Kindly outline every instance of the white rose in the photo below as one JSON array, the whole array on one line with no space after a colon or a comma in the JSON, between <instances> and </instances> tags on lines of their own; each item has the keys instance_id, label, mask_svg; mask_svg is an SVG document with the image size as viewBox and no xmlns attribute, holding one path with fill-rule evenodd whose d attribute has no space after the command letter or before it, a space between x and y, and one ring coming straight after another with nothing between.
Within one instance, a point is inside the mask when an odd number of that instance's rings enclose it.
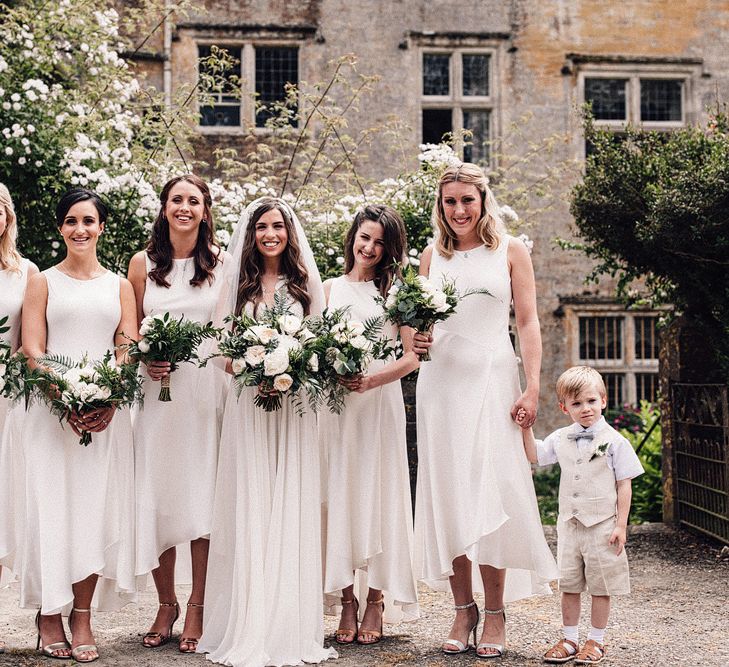
<instances>
[{"instance_id":1,"label":"white rose","mask_svg":"<svg viewBox=\"0 0 729 667\"><path fill-rule=\"evenodd\" d=\"M81 383L81 380L83 373L81 368L73 367L75 368L71 368L63 374L63 378L67 383L73 387Z\"/></svg>"},{"instance_id":2,"label":"white rose","mask_svg":"<svg viewBox=\"0 0 729 667\"><path fill-rule=\"evenodd\" d=\"M431 297L431 301L434 307L437 312L446 312L450 307L447 302L447 297L443 292L439 291L435 291Z\"/></svg>"},{"instance_id":3,"label":"white rose","mask_svg":"<svg viewBox=\"0 0 729 667\"><path fill-rule=\"evenodd\" d=\"M270 342L276 334L276 331L270 327L263 325L254 325L245 332L244 337L248 340L257 340L264 344L264 345Z\"/></svg>"},{"instance_id":4,"label":"white rose","mask_svg":"<svg viewBox=\"0 0 729 667\"><path fill-rule=\"evenodd\" d=\"M288 352L276 350L266 355L264 359L264 374L268 376L272 376L280 374L287 370L289 363Z\"/></svg>"},{"instance_id":5,"label":"white rose","mask_svg":"<svg viewBox=\"0 0 729 667\"><path fill-rule=\"evenodd\" d=\"M348 323L348 329L355 337L364 333L364 325L358 321L350 320Z\"/></svg>"},{"instance_id":6,"label":"white rose","mask_svg":"<svg viewBox=\"0 0 729 667\"><path fill-rule=\"evenodd\" d=\"M139 332L143 337L152 330L152 325L155 319L147 315L142 321L140 327Z\"/></svg>"},{"instance_id":7,"label":"white rose","mask_svg":"<svg viewBox=\"0 0 729 667\"><path fill-rule=\"evenodd\" d=\"M249 347L245 354L244 359L247 364L252 367L257 365L263 362L265 355L266 351L264 346L260 345L256 345Z\"/></svg>"},{"instance_id":8,"label":"white rose","mask_svg":"<svg viewBox=\"0 0 729 667\"><path fill-rule=\"evenodd\" d=\"M351 344L356 348L362 350L368 351L372 348L372 343L366 338L362 335L358 335L351 339Z\"/></svg>"},{"instance_id":9,"label":"white rose","mask_svg":"<svg viewBox=\"0 0 729 667\"><path fill-rule=\"evenodd\" d=\"M396 296L392 294L390 294L387 298L385 302L385 307L386 309L390 309L395 306L396 300Z\"/></svg>"},{"instance_id":10,"label":"white rose","mask_svg":"<svg viewBox=\"0 0 729 667\"><path fill-rule=\"evenodd\" d=\"M299 332L298 336L300 341L305 344L312 340L316 338L316 337L308 328L304 328Z\"/></svg>"},{"instance_id":11,"label":"white rose","mask_svg":"<svg viewBox=\"0 0 729 667\"><path fill-rule=\"evenodd\" d=\"M148 353L150 350L150 346L147 340L143 338L142 339L138 341L137 346L140 352L144 354Z\"/></svg>"},{"instance_id":12,"label":"white rose","mask_svg":"<svg viewBox=\"0 0 729 667\"><path fill-rule=\"evenodd\" d=\"M104 386L97 386L97 398L101 400L108 400L111 396L111 391L108 387Z\"/></svg>"},{"instance_id":13,"label":"white rose","mask_svg":"<svg viewBox=\"0 0 729 667\"><path fill-rule=\"evenodd\" d=\"M273 384L273 388L278 391L283 392L287 391L291 387L293 383L293 378L289 375L284 373L275 377Z\"/></svg>"},{"instance_id":14,"label":"white rose","mask_svg":"<svg viewBox=\"0 0 729 667\"><path fill-rule=\"evenodd\" d=\"M278 344L276 349L279 350L284 351L288 354L289 351L293 350L297 351L301 349L301 343L295 338L291 336L287 335L280 335L278 338Z\"/></svg>"},{"instance_id":15,"label":"white rose","mask_svg":"<svg viewBox=\"0 0 729 667\"><path fill-rule=\"evenodd\" d=\"M316 372L319 370L319 362L318 355L313 353L309 360L308 364L311 371Z\"/></svg>"},{"instance_id":16,"label":"white rose","mask_svg":"<svg viewBox=\"0 0 729 667\"><path fill-rule=\"evenodd\" d=\"M79 396L81 400L87 402L95 399L100 397L96 393L101 389L95 384L91 383L89 384L83 384L79 386Z\"/></svg>"},{"instance_id":17,"label":"white rose","mask_svg":"<svg viewBox=\"0 0 729 667\"><path fill-rule=\"evenodd\" d=\"M298 332L302 325L301 319L293 315L284 315L278 318L278 324L286 334L292 335Z\"/></svg>"},{"instance_id":18,"label":"white rose","mask_svg":"<svg viewBox=\"0 0 729 667\"><path fill-rule=\"evenodd\" d=\"M232 360L232 365L231 363L233 374L237 375L241 373L245 370L246 363L243 359L237 358Z\"/></svg>"}]
</instances>

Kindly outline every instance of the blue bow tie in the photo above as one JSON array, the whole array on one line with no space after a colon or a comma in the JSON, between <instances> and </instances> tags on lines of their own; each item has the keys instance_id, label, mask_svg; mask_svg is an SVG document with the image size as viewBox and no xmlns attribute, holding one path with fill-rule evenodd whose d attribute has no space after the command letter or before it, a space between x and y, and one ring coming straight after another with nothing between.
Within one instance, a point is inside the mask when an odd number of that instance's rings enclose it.
<instances>
[{"instance_id":1,"label":"blue bow tie","mask_svg":"<svg viewBox=\"0 0 729 667\"><path fill-rule=\"evenodd\" d=\"M567 434L567 439L576 441L582 439L593 440L594 436L593 432L585 431L581 431L579 432L572 432Z\"/></svg>"}]
</instances>

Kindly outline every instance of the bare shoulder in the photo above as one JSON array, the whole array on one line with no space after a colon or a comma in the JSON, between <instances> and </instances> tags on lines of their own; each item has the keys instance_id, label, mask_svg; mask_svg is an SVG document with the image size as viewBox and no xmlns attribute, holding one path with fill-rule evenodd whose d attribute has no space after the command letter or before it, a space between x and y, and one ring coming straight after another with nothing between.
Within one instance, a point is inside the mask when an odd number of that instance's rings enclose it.
<instances>
[{"instance_id":1,"label":"bare shoulder","mask_svg":"<svg viewBox=\"0 0 729 667\"><path fill-rule=\"evenodd\" d=\"M530 252L525 244L521 239L508 235L505 238L505 242L508 243L507 254L507 259L510 267L531 267L532 264Z\"/></svg>"},{"instance_id":2,"label":"bare shoulder","mask_svg":"<svg viewBox=\"0 0 729 667\"><path fill-rule=\"evenodd\" d=\"M47 280L45 274L38 271L28 276L27 291L32 291L37 293L42 292L47 292Z\"/></svg>"},{"instance_id":3,"label":"bare shoulder","mask_svg":"<svg viewBox=\"0 0 729 667\"><path fill-rule=\"evenodd\" d=\"M27 273L28 277L39 273L39 269L35 263L29 260L28 262L28 266Z\"/></svg>"},{"instance_id":4,"label":"bare shoulder","mask_svg":"<svg viewBox=\"0 0 729 667\"><path fill-rule=\"evenodd\" d=\"M421 255L420 260L419 272L421 275L428 276L430 268L432 258L434 250L433 245L428 245L423 251Z\"/></svg>"}]
</instances>

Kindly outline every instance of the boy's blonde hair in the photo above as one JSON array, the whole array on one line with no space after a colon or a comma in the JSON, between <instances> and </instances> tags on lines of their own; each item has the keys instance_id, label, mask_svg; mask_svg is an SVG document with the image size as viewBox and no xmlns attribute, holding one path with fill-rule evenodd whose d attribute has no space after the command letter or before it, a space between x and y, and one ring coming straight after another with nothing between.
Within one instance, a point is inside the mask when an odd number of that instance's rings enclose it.
<instances>
[{"instance_id":1,"label":"boy's blonde hair","mask_svg":"<svg viewBox=\"0 0 729 667\"><path fill-rule=\"evenodd\" d=\"M558 379L556 385L556 392L560 403L564 403L569 398L576 396L587 387L593 387L597 389L601 397L607 397L606 388L602 377L599 372L593 368L586 366L574 366L565 371Z\"/></svg>"}]
</instances>

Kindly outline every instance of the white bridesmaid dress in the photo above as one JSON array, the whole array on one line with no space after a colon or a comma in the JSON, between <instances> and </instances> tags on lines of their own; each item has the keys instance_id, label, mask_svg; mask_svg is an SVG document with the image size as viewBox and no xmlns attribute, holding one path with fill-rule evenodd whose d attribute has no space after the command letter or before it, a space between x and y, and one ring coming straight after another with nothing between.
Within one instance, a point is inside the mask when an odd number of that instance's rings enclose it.
<instances>
[{"instance_id":1,"label":"white bridesmaid dress","mask_svg":"<svg viewBox=\"0 0 729 667\"><path fill-rule=\"evenodd\" d=\"M410 621L418 617L417 593L412 564L413 523L407 455L405 410L400 382L395 381L362 393L351 392L346 396L344 410L338 415L324 411L320 414L319 425L328 464L328 475L325 575L326 604L331 614L339 607L342 589L355 583L357 597L361 600L360 615L364 614L368 587L383 590L386 605L384 622ZM373 281L353 282L342 276L331 282L329 308L350 306L349 317L360 322L383 314L383 308L375 300L379 293ZM394 343L398 329L386 323L383 333ZM385 361L375 360L368 370L373 373L385 366Z\"/></svg>"},{"instance_id":2,"label":"white bridesmaid dress","mask_svg":"<svg viewBox=\"0 0 729 667\"><path fill-rule=\"evenodd\" d=\"M12 464L0 472L0 486L14 480L18 492L14 504L15 545L12 551L3 557L2 562L17 574L20 581L20 601L22 607L41 608L42 614L67 613L73 600L72 584L95 574L100 575L91 607L101 610L117 609L134 597L134 464L130 415L128 409L117 411L106 430L93 434L93 441L85 448L67 423L61 424L45 405L35 404L27 412L17 439L12 440ZM109 271L92 280L76 280L53 267L43 272L48 285L47 320L47 353L69 356L75 360L87 354L89 359L100 359L114 347L114 337L121 318L120 278ZM8 536L0 535L1 544Z\"/></svg>"},{"instance_id":3,"label":"white bridesmaid dress","mask_svg":"<svg viewBox=\"0 0 729 667\"><path fill-rule=\"evenodd\" d=\"M557 577L556 565L543 534L530 468L524 452L520 428L510 419L510 408L521 394L517 362L509 335L509 318L512 296L507 251L512 238L504 234L494 251L483 246L464 252L456 251L449 261L434 251L429 276L436 284L445 277L456 280L457 289L486 288L492 295L471 295L460 303L455 314L435 327L430 361L421 364L417 388L418 470L416 497L415 544L416 576L438 590L448 590L448 576L452 574L452 559L465 554L473 563L473 590L483 591L478 563L506 569L505 602L550 591L546 583Z\"/></svg>"},{"instance_id":4,"label":"white bridesmaid dress","mask_svg":"<svg viewBox=\"0 0 729 667\"><path fill-rule=\"evenodd\" d=\"M13 352L20 347L20 328L23 300L28 279L29 260L23 258L20 263L19 272L7 270L0 270L0 317L8 317L6 324L9 328L7 332L0 334L0 339L9 345ZM19 426L24 414L23 405L13 407L7 399L0 397L0 471L11 467L11 439ZM0 536L4 534L9 537L14 535L14 510L13 506L14 484L3 484L0 488ZM0 560L14 549L14 538L4 543L0 541ZM6 583L9 578L9 572L3 569L0 575L0 584ZM4 439L9 440L2 445Z\"/></svg>"},{"instance_id":5,"label":"white bridesmaid dress","mask_svg":"<svg viewBox=\"0 0 729 667\"><path fill-rule=\"evenodd\" d=\"M183 545L210 534L218 455L218 447L225 391L229 383L227 377L211 364L201 369L195 363L182 363L170 376L171 402L158 401L160 383L150 379L145 366L140 366L144 381L145 400L143 407L133 410L137 528L136 573L144 576L159 566L159 556L169 548ZM189 282L194 274L194 258L177 259L167 279L170 288L161 287L148 278L146 282L143 306L144 316L166 313L204 323L212 321L223 283L224 263L228 256L225 252L214 270L215 281L195 287ZM178 554L177 579L185 584L190 582L189 548ZM154 267L145 255L147 272Z\"/></svg>"},{"instance_id":6,"label":"white bridesmaid dress","mask_svg":"<svg viewBox=\"0 0 729 667\"><path fill-rule=\"evenodd\" d=\"M279 411L267 412L253 404L256 388L248 387L238 396L234 387L228 393L223 422L206 587L206 609L203 632L198 648L210 661L235 667L257 667L317 663L337 656L337 652L324 646L320 505L321 501L319 453L315 415L309 411L300 417L287 398ZM304 313L299 303L293 303L292 312L300 317Z\"/></svg>"}]
</instances>

